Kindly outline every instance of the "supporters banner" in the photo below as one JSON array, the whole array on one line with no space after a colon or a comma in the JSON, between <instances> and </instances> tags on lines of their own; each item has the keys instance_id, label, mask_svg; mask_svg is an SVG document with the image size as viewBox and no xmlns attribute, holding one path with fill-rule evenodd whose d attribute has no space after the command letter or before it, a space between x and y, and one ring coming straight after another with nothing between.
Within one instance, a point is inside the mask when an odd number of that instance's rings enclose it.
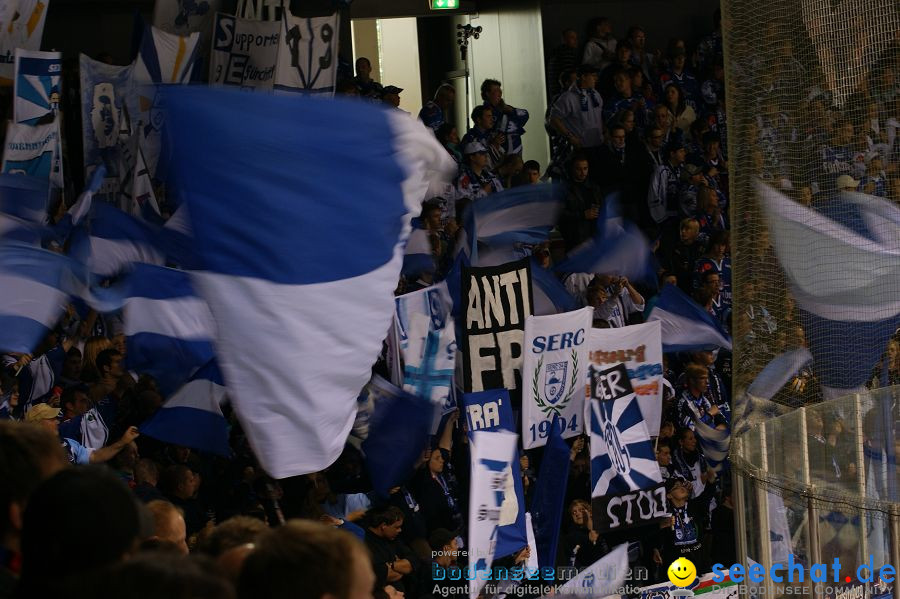
<instances>
[{"instance_id":1,"label":"supporters banner","mask_svg":"<svg viewBox=\"0 0 900 599\"><path fill-rule=\"evenodd\" d=\"M12 174L23 174L44 180L49 180L58 186L62 186L62 174L56 170L58 145L58 125L55 121L48 124L36 126L13 123L8 123L3 151L2 172Z\"/></svg>"},{"instance_id":2,"label":"supporters banner","mask_svg":"<svg viewBox=\"0 0 900 599\"><path fill-rule=\"evenodd\" d=\"M594 527L598 532L623 529L652 522L668 516L665 488L650 438L625 366L619 364L611 368L600 370L592 366L590 370L591 447L591 462L592 510Z\"/></svg>"},{"instance_id":3,"label":"supporters banner","mask_svg":"<svg viewBox=\"0 0 900 599\"><path fill-rule=\"evenodd\" d=\"M245 89L272 90L274 81L282 28L282 23L250 20L218 13L215 18L209 76L209 84L235 86Z\"/></svg>"},{"instance_id":4,"label":"supporters banner","mask_svg":"<svg viewBox=\"0 0 900 599\"><path fill-rule=\"evenodd\" d=\"M337 76L339 19L337 13L327 17L305 18L296 17L285 11L283 17L282 38L279 44L274 86L278 90L297 92L333 94Z\"/></svg>"},{"instance_id":5,"label":"supporters banner","mask_svg":"<svg viewBox=\"0 0 900 599\"><path fill-rule=\"evenodd\" d=\"M8 0L0 5L0 85L12 85L15 71L15 57L17 49L35 51L40 49L46 16L50 0Z\"/></svg>"},{"instance_id":6,"label":"supporters banner","mask_svg":"<svg viewBox=\"0 0 900 599\"><path fill-rule=\"evenodd\" d=\"M526 318L532 314L530 260L526 259L494 267L464 267L462 271L461 290L465 318L462 343L463 371L463 390L469 392L503 388L513 391L521 389L522 379L524 328Z\"/></svg>"},{"instance_id":7,"label":"supporters banner","mask_svg":"<svg viewBox=\"0 0 900 599\"><path fill-rule=\"evenodd\" d=\"M517 436L513 433L502 431L491 432L477 431L472 434L473 440L471 458L472 471L470 485L468 554L470 565L477 572L485 572L491 568L498 542L497 528L501 520L502 507L509 493L512 464L519 461L515 459ZM477 597L489 575L473 576L469 586L469 599Z\"/></svg>"},{"instance_id":8,"label":"supporters banner","mask_svg":"<svg viewBox=\"0 0 900 599\"><path fill-rule=\"evenodd\" d=\"M522 402L523 416L522 420L523 448L528 449L545 445L554 415L559 417L563 439L583 433L584 394L588 363L588 342L591 332L593 308L587 307L580 310L557 315L533 316L527 318L525 326Z\"/></svg>"},{"instance_id":9,"label":"supporters banner","mask_svg":"<svg viewBox=\"0 0 900 599\"><path fill-rule=\"evenodd\" d=\"M454 322L450 314L451 301L446 284L442 282L422 290L396 297L396 324L403 367L402 372L403 390L415 396L427 399L438 407L432 433L436 433L441 415L454 411L456 407L455 397L451 391L455 366L456 342Z\"/></svg>"},{"instance_id":10,"label":"supporters banner","mask_svg":"<svg viewBox=\"0 0 900 599\"><path fill-rule=\"evenodd\" d=\"M80 71L82 102L82 117L85 176L89 180L94 170L101 164L106 167L106 175L94 198L101 201L115 202L118 194L120 173L120 139L125 140L131 137L131 117L137 113L132 76L133 67L108 65L94 60L82 54L80 58Z\"/></svg>"},{"instance_id":11,"label":"supporters banner","mask_svg":"<svg viewBox=\"0 0 900 599\"><path fill-rule=\"evenodd\" d=\"M62 54L58 52L43 52L18 49L16 52L15 63L13 122L32 125L53 120L58 112L62 69Z\"/></svg>"},{"instance_id":12,"label":"supporters banner","mask_svg":"<svg viewBox=\"0 0 900 599\"><path fill-rule=\"evenodd\" d=\"M608 329L592 329L588 340L589 358L590 364L596 368L603 369L614 364L623 364L627 369L631 385L635 393L650 436L658 436L661 420L663 384L663 370L661 328L659 321Z\"/></svg>"},{"instance_id":13,"label":"supporters banner","mask_svg":"<svg viewBox=\"0 0 900 599\"><path fill-rule=\"evenodd\" d=\"M523 548L528 542L525 515L524 490L521 477L521 467L518 460L513 460L510 465L505 498L502 504L498 526L495 558L507 556ZM474 443L474 431L504 431L515 432L515 423L508 391L504 388L461 395L467 419L470 442Z\"/></svg>"}]
</instances>

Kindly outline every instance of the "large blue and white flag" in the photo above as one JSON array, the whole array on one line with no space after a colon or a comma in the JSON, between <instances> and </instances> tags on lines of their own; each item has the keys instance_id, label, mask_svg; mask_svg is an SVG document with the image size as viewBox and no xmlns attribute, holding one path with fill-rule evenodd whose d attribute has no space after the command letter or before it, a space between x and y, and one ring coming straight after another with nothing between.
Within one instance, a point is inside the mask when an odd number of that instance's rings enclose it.
<instances>
[{"instance_id":1,"label":"large blue and white flag","mask_svg":"<svg viewBox=\"0 0 900 599\"><path fill-rule=\"evenodd\" d=\"M13 122L35 126L42 121L52 121L58 112L61 96L62 56L61 52L42 52L17 49L16 53L13 114Z\"/></svg>"},{"instance_id":2,"label":"large blue and white flag","mask_svg":"<svg viewBox=\"0 0 900 599\"><path fill-rule=\"evenodd\" d=\"M711 427L700 420L698 413L696 419L694 417L695 431L699 445L708 464L715 472L719 473L728 467L727 460L731 437L731 431L728 429L719 429Z\"/></svg>"},{"instance_id":3,"label":"large blue and white flag","mask_svg":"<svg viewBox=\"0 0 900 599\"><path fill-rule=\"evenodd\" d=\"M532 288L534 316L543 316L562 313L576 310L578 306L575 299L551 271L541 267L533 261L532 266ZM511 258L511 261L518 258Z\"/></svg>"},{"instance_id":4,"label":"large blue and white flag","mask_svg":"<svg viewBox=\"0 0 900 599\"><path fill-rule=\"evenodd\" d=\"M781 354L772 359L755 378L746 391L751 396L766 400L770 400L805 367L812 362L813 357L807 348L802 347Z\"/></svg>"},{"instance_id":5,"label":"large blue and white flag","mask_svg":"<svg viewBox=\"0 0 900 599\"><path fill-rule=\"evenodd\" d=\"M605 556L580 572L579 574L556 589L553 597L577 597L583 599L602 599L613 596L621 596L625 581L629 574L628 544L624 543L617 546Z\"/></svg>"},{"instance_id":6,"label":"large blue and white flag","mask_svg":"<svg viewBox=\"0 0 900 599\"><path fill-rule=\"evenodd\" d=\"M496 250L510 248L523 244L538 244L547 240L562 207L564 192L561 187L548 185L514 187L492 196L489 201L473 202L467 212L457 248L471 257L473 265L478 264L476 260L483 247ZM495 261L491 264L480 264L484 266L501 264Z\"/></svg>"},{"instance_id":7,"label":"large blue and white flag","mask_svg":"<svg viewBox=\"0 0 900 599\"><path fill-rule=\"evenodd\" d=\"M475 599L486 582L494 557L501 555L498 538L504 511L503 507L512 492L512 464L518 464L516 453L517 434L503 430L489 432L483 430L472 433L471 463L472 469L470 484L468 553L469 557L469 599ZM521 549L528 544L526 538L517 549Z\"/></svg>"},{"instance_id":8,"label":"large blue and white flag","mask_svg":"<svg viewBox=\"0 0 900 599\"><path fill-rule=\"evenodd\" d=\"M45 225L49 186L47 181L23 175L0 174L0 238L5 242L15 242L38 246L41 240L49 236L49 231Z\"/></svg>"},{"instance_id":9,"label":"large blue and white flag","mask_svg":"<svg viewBox=\"0 0 900 599\"><path fill-rule=\"evenodd\" d=\"M584 417L585 386L588 376L590 342L593 308L586 307L579 310L557 315L531 316L526 319L523 349L522 429L523 447L529 449L546 445L553 418L559 418L564 439L583 433L585 429Z\"/></svg>"},{"instance_id":10,"label":"large blue and white flag","mask_svg":"<svg viewBox=\"0 0 900 599\"><path fill-rule=\"evenodd\" d=\"M646 239L636 226L630 223L626 223L622 226L612 224L598 225L598 235L572 250L566 259L553 268L559 272L595 273L624 276L635 282L645 282L655 286L656 278L652 252Z\"/></svg>"},{"instance_id":11,"label":"large blue and white flag","mask_svg":"<svg viewBox=\"0 0 900 599\"><path fill-rule=\"evenodd\" d=\"M232 404L264 469L277 479L322 470L340 455L356 414L356 399L369 378L394 312L394 292L402 264L403 249L412 215L419 212L429 172L451 173L452 161L428 131L405 114L362 103L320 100L296 95L278 96L248 94L226 89L173 86L165 89L176 178L182 186L198 253L205 268L193 275L199 294L206 299L219 326L215 342L217 357L226 379Z\"/></svg>"},{"instance_id":12,"label":"large blue and white flag","mask_svg":"<svg viewBox=\"0 0 900 599\"><path fill-rule=\"evenodd\" d=\"M510 476L507 480L508 487L501 509L497 532L495 557L499 558L511 555L522 549L528 544L525 517L524 490L521 477L521 467L517 459L510 464ZM474 431L507 431L515 433L516 428L509 393L506 389L495 389L473 393L463 394L462 401L467 419L470 443L476 444Z\"/></svg>"},{"instance_id":13,"label":"large blue and white flag","mask_svg":"<svg viewBox=\"0 0 900 599\"><path fill-rule=\"evenodd\" d=\"M405 250L403 264L401 275L405 277L414 279L423 273L433 273L436 268L428 232L425 228L414 227L411 232Z\"/></svg>"},{"instance_id":14,"label":"large blue and white flag","mask_svg":"<svg viewBox=\"0 0 900 599\"><path fill-rule=\"evenodd\" d=\"M712 350L719 348L731 350L732 346L731 339L716 319L674 285L666 285L660 293L659 301L651 310L646 321L660 321L664 353L687 351Z\"/></svg>"},{"instance_id":15,"label":"large blue and white flag","mask_svg":"<svg viewBox=\"0 0 900 599\"><path fill-rule=\"evenodd\" d=\"M86 220L86 226L75 231L70 254L77 260L86 266L88 272L101 277L111 277L129 269L133 263L142 263L160 265L164 264L164 253L157 245L158 233L156 228L131 216L104 202L93 201L90 213Z\"/></svg>"},{"instance_id":16,"label":"large blue and white flag","mask_svg":"<svg viewBox=\"0 0 900 599\"><path fill-rule=\"evenodd\" d=\"M275 90L283 92L333 95L337 77L339 34L339 13L322 17L296 17L285 9L282 19L281 37L278 41L277 59L274 83Z\"/></svg>"},{"instance_id":17,"label":"large blue and white flag","mask_svg":"<svg viewBox=\"0 0 900 599\"><path fill-rule=\"evenodd\" d=\"M562 438L559 418L554 416L551 425L538 476L533 492L531 503L531 513L534 530L536 552L540 567L553 567L556 563L558 541L565 503L565 491L567 487L570 464L570 449Z\"/></svg>"},{"instance_id":18,"label":"large blue and white flag","mask_svg":"<svg viewBox=\"0 0 900 599\"><path fill-rule=\"evenodd\" d=\"M652 443L625 366L621 364L604 370L591 368L590 398L591 416L591 491L595 529L599 531L621 529L654 521L666 516L665 489Z\"/></svg>"},{"instance_id":19,"label":"large blue and white flag","mask_svg":"<svg viewBox=\"0 0 900 599\"><path fill-rule=\"evenodd\" d=\"M187 382L170 396L156 413L139 427L142 434L169 443L189 447L197 450L227 457L231 455L228 424L222 412L221 406L226 396L226 390L221 374L214 359L195 372Z\"/></svg>"},{"instance_id":20,"label":"large blue and white flag","mask_svg":"<svg viewBox=\"0 0 900 599\"><path fill-rule=\"evenodd\" d=\"M389 497L391 488L405 484L413 473L415 464L426 446L431 433L432 417L435 407L432 403L410 394L375 375L369 386L369 390L375 389L372 395L373 406L368 421L368 433L361 446L374 491L383 498Z\"/></svg>"},{"instance_id":21,"label":"large blue and white flag","mask_svg":"<svg viewBox=\"0 0 900 599\"><path fill-rule=\"evenodd\" d=\"M802 206L768 185L757 183L757 190L766 213L773 244L780 263L787 276L797 305L817 376L827 397L861 390L887 346L888 340L900 325L900 238L897 232L897 210L876 199L869 201L857 194L846 194L833 199L817 210Z\"/></svg>"},{"instance_id":22,"label":"large blue and white flag","mask_svg":"<svg viewBox=\"0 0 900 599\"><path fill-rule=\"evenodd\" d=\"M208 305L196 294L188 272L144 264L137 263L125 283L128 296L124 305L124 324L126 339L126 365L129 370L153 376L164 396L169 396L185 383L197 370L210 362L214 357L212 341L215 336L215 325Z\"/></svg>"},{"instance_id":23,"label":"large blue and white flag","mask_svg":"<svg viewBox=\"0 0 900 599\"><path fill-rule=\"evenodd\" d=\"M414 396L425 399L437 407L431 433L436 434L442 416L456 409L455 396L452 392L453 377L455 368L457 347L454 321L450 313L450 299L446 284L442 282L428 288L396 297L396 327L400 356L402 360L402 389Z\"/></svg>"},{"instance_id":24,"label":"large blue and white flag","mask_svg":"<svg viewBox=\"0 0 900 599\"><path fill-rule=\"evenodd\" d=\"M0 248L0 287L3 291L3 299L0 303L0 351L30 353L56 324L64 312L68 299L69 279L71 272L71 260L66 256L25 245L2 244Z\"/></svg>"},{"instance_id":25,"label":"large blue and white flag","mask_svg":"<svg viewBox=\"0 0 900 599\"><path fill-rule=\"evenodd\" d=\"M83 141L85 176L90 177L94 169L102 164L107 168L106 176L97 194L98 199L115 203L119 191L120 169L120 139L128 139L132 134L132 121L138 113L132 66L114 66L96 61L82 54L80 58L80 71Z\"/></svg>"},{"instance_id":26,"label":"large blue and white flag","mask_svg":"<svg viewBox=\"0 0 900 599\"><path fill-rule=\"evenodd\" d=\"M76 201L63 216L53 227L53 236L58 244L61 246L65 244L74 227L79 226L82 222L90 213L93 202L93 197L99 188L105 176L105 167L101 165L93 173L91 178L88 182L86 187Z\"/></svg>"}]
</instances>

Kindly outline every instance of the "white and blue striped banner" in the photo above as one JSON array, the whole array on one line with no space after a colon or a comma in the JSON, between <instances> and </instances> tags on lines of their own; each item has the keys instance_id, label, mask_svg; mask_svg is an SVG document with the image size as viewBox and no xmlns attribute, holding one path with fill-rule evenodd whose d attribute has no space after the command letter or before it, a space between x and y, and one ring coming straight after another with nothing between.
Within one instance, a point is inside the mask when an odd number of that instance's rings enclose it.
<instances>
[{"instance_id":1,"label":"white and blue striped banner","mask_svg":"<svg viewBox=\"0 0 900 599\"><path fill-rule=\"evenodd\" d=\"M648 322L659 321L661 325L661 334L664 353L687 351L712 350L719 348L731 350L732 346L731 339L716 319L674 285L665 285L661 292L659 300L647 317Z\"/></svg>"},{"instance_id":2,"label":"white and blue striped banner","mask_svg":"<svg viewBox=\"0 0 900 599\"><path fill-rule=\"evenodd\" d=\"M322 470L340 455L354 419L358 394L369 379L394 311L394 290L399 276L411 217L419 212L427 186L426 171L451 172L451 159L428 131L405 114L358 102L316 100L299 95L277 96L248 94L227 89L174 86L166 89L177 179L183 186L197 249L206 270L194 273L194 283L219 324L215 347L233 405L257 455L269 475L280 478Z\"/></svg>"},{"instance_id":3,"label":"white and blue striped banner","mask_svg":"<svg viewBox=\"0 0 900 599\"><path fill-rule=\"evenodd\" d=\"M158 247L158 232L156 228L127 214L105 202L94 201L84 227L76 229L70 254L85 266L90 273L102 277L110 277L130 269L133 263L143 263L161 265L165 262L164 252Z\"/></svg>"}]
</instances>

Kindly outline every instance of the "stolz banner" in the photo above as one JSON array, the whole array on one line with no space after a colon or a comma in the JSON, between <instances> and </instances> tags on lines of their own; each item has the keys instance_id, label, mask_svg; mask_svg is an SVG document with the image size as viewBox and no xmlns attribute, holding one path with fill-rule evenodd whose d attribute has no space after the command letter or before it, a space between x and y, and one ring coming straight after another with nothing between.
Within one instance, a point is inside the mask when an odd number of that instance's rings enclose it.
<instances>
[{"instance_id":1,"label":"stolz banner","mask_svg":"<svg viewBox=\"0 0 900 599\"><path fill-rule=\"evenodd\" d=\"M426 398L438 407L432 433L436 433L441 416L455 410L456 403L452 388L457 346L456 342L454 320L450 314L451 300L446 284L442 282L427 288L395 298L396 339L402 361L402 389L414 396Z\"/></svg>"},{"instance_id":2,"label":"stolz banner","mask_svg":"<svg viewBox=\"0 0 900 599\"><path fill-rule=\"evenodd\" d=\"M129 140L132 134L132 117L138 113L131 66L114 66L96 61L82 54L80 58L80 70L82 106L83 147L84 153L85 177L88 181L97 167L103 164L106 168L106 174L100 187L94 195L95 200L116 203L119 192L120 168L120 143Z\"/></svg>"},{"instance_id":3,"label":"stolz banner","mask_svg":"<svg viewBox=\"0 0 900 599\"><path fill-rule=\"evenodd\" d=\"M215 17L209 77L210 84L226 85L255 90L272 90L274 82L283 25L279 22L249 20L219 13Z\"/></svg>"},{"instance_id":4,"label":"stolz banner","mask_svg":"<svg viewBox=\"0 0 900 599\"><path fill-rule=\"evenodd\" d=\"M588 352L593 314L593 308L587 307L582 309L557 315L531 316L526 320L525 333L522 400L523 418L522 424L524 449L545 446L554 415L559 416L563 439L583 433L584 393L588 369Z\"/></svg>"},{"instance_id":5,"label":"stolz banner","mask_svg":"<svg viewBox=\"0 0 900 599\"><path fill-rule=\"evenodd\" d=\"M47 11L49 6L49 0L8 0L0 4L0 85L13 85L16 49L36 51L40 49Z\"/></svg>"},{"instance_id":6,"label":"stolz banner","mask_svg":"<svg viewBox=\"0 0 900 599\"><path fill-rule=\"evenodd\" d=\"M15 64L13 119L16 123L21 123L30 125L45 124L53 120L58 112L61 90L62 54L58 52L43 52L18 49L16 53Z\"/></svg>"},{"instance_id":7,"label":"stolz banner","mask_svg":"<svg viewBox=\"0 0 900 599\"><path fill-rule=\"evenodd\" d=\"M650 438L625 366L621 364L602 371L591 366L590 377L591 437L590 441L591 461L592 509L594 528L599 532L624 529L657 521L668 516L665 488Z\"/></svg>"},{"instance_id":8,"label":"stolz banner","mask_svg":"<svg viewBox=\"0 0 900 599\"><path fill-rule=\"evenodd\" d=\"M530 260L526 259L493 267L463 267L461 281L461 298L465 305L463 311L465 319L462 328L463 392L471 392L503 388L513 391L520 390L522 382L523 348L525 319L532 314L532 301Z\"/></svg>"},{"instance_id":9,"label":"stolz banner","mask_svg":"<svg viewBox=\"0 0 900 599\"><path fill-rule=\"evenodd\" d=\"M29 175L42 180L48 180L61 188L61 173L56 173L55 169L59 136L57 121L48 124L36 126L13 123L8 123L3 150L2 173Z\"/></svg>"},{"instance_id":10,"label":"stolz banner","mask_svg":"<svg viewBox=\"0 0 900 599\"><path fill-rule=\"evenodd\" d=\"M650 436L658 436L661 422L663 379L661 328L659 320L647 323L608 329L592 329L588 342L590 364L596 368L603 369L615 364L623 364L626 368Z\"/></svg>"},{"instance_id":11,"label":"stolz banner","mask_svg":"<svg viewBox=\"0 0 900 599\"><path fill-rule=\"evenodd\" d=\"M339 19L337 13L327 17L305 18L296 17L285 11L281 27L282 39L278 46L278 55L274 86L278 91L333 94L337 76Z\"/></svg>"}]
</instances>

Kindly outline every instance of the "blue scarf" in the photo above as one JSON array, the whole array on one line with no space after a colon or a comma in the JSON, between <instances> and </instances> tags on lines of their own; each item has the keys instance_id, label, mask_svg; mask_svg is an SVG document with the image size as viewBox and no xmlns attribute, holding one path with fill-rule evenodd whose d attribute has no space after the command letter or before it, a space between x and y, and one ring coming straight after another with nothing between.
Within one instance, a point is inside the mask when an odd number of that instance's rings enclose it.
<instances>
[{"instance_id":1,"label":"blue scarf","mask_svg":"<svg viewBox=\"0 0 900 599\"><path fill-rule=\"evenodd\" d=\"M584 89L576 87L577 93L579 94L582 112L587 112L589 108L588 105L588 97L590 97L594 108L599 108L600 104L599 96L595 89Z\"/></svg>"}]
</instances>

